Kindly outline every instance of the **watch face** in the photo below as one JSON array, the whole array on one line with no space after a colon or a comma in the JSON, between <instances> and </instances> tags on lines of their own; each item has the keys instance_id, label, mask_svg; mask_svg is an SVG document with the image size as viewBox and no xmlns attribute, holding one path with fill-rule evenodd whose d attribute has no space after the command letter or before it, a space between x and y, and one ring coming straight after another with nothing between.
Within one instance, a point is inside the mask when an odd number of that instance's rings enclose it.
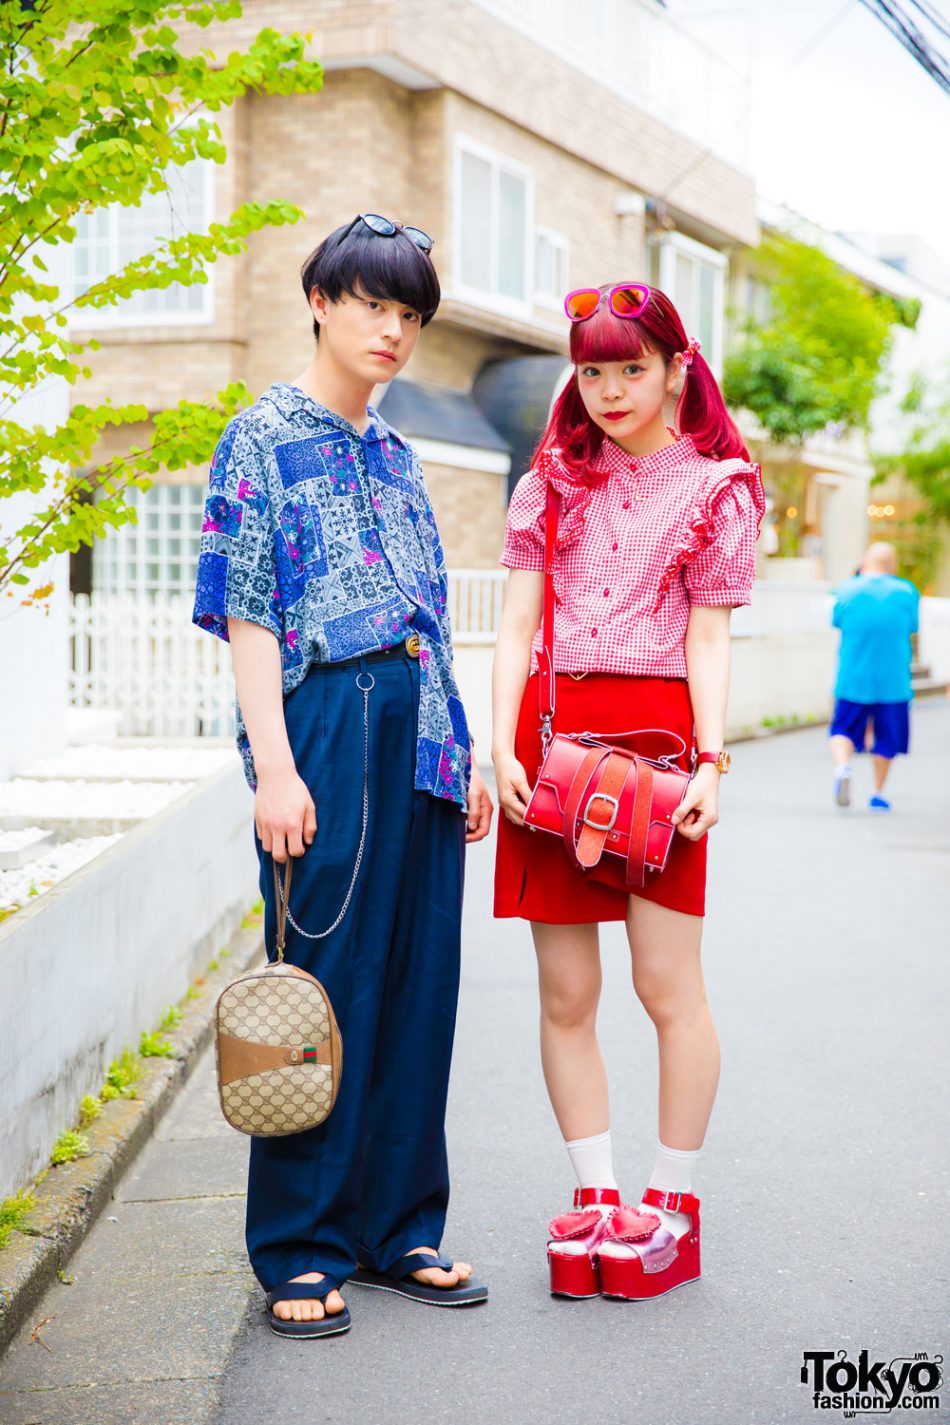
<instances>
[{"instance_id":1,"label":"watch face","mask_svg":"<svg viewBox=\"0 0 950 1425\"><path fill-rule=\"evenodd\" d=\"M731 766L731 755L729 751L723 750L720 754L718 761L719 768L722 773L728 772Z\"/></svg>"}]
</instances>

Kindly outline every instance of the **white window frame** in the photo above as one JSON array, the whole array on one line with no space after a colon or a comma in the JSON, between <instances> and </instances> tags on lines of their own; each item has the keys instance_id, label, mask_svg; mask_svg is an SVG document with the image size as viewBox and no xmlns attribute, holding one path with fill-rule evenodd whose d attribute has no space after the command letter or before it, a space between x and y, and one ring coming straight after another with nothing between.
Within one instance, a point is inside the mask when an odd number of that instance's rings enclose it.
<instances>
[{"instance_id":1,"label":"white window frame","mask_svg":"<svg viewBox=\"0 0 950 1425\"><path fill-rule=\"evenodd\" d=\"M453 192L454 214L454 296L473 305L502 314L520 317L530 316L533 304L534 284L534 176L531 168L465 135L456 134L454 145L454 173ZM491 164L492 197L493 209L497 213L499 176L502 170L525 182L525 294L523 299L510 298L497 291L497 250L493 239L491 254L491 270L492 290L484 290L464 284L461 273L462 153L467 153Z\"/></svg>"},{"instance_id":2,"label":"white window frame","mask_svg":"<svg viewBox=\"0 0 950 1425\"><path fill-rule=\"evenodd\" d=\"M675 272L676 256L682 255L703 263L713 268L715 281L713 320L713 342L711 351L703 350L702 354L718 378L722 371L725 313L725 280L729 260L723 253L681 233L673 232L656 239L659 275L658 285L677 306ZM688 331L687 337L699 336L698 332Z\"/></svg>"},{"instance_id":3,"label":"white window frame","mask_svg":"<svg viewBox=\"0 0 950 1425\"><path fill-rule=\"evenodd\" d=\"M93 543L93 592L141 597L156 595L180 595L193 593L207 488L195 482L154 482L149 491L129 490L127 500L136 507L137 519L111 529L104 538ZM183 567L176 583L169 582L168 573L173 562ZM152 562L159 565L158 580L149 579L148 567ZM181 541L180 554L172 554L169 543L173 538ZM180 516L179 529L171 529L171 515ZM151 538L159 545L154 555L148 551ZM134 575L129 579L127 567L134 564ZM185 497L183 491L195 492Z\"/></svg>"},{"instance_id":4,"label":"white window frame","mask_svg":"<svg viewBox=\"0 0 950 1425\"><path fill-rule=\"evenodd\" d=\"M147 312L127 310L128 302L122 299L116 306L73 308L71 321L75 328L103 330L173 326L199 326L213 324L215 312L215 264L209 263L206 268L207 282L194 285L201 294L201 306L187 311L159 311ZM215 163L209 159L199 160L202 165L202 201L205 218L204 228L215 221ZM116 204L105 210L109 223L109 272L117 272L125 265L119 250L119 225L121 214L126 210Z\"/></svg>"},{"instance_id":5,"label":"white window frame","mask_svg":"<svg viewBox=\"0 0 950 1425\"><path fill-rule=\"evenodd\" d=\"M543 226L538 226L534 228L535 250L539 239L546 241L559 252L561 269L560 285L562 289L559 294L547 293L537 287L537 264L535 260L535 291L534 295L536 304L554 311L563 312L563 302L568 290L569 241L565 235Z\"/></svg>"}]
</instances>

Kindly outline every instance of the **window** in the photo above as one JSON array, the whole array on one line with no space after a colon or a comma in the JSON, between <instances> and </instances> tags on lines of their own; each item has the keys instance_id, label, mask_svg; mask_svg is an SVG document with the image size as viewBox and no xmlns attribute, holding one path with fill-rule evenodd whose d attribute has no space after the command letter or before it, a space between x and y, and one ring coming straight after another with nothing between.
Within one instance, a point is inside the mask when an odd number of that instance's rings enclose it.
<instances>
[{"instance_id":1,"label":"window","mask_svg":"<svg viewBox=\"0 0 950 1425\"><path fill-rule=\"evenodd\" d=\"M193 231L205 231L213 218L213 165L210 160L197 159L182 167L171 165L167 171L168 191L156 194L144 193L138 207L111 206L77 218L77 237L74 244L76 295L81 295L95 283L153 250L159 241ZM113 307L77 310L74 320L77 326L104 327L168 324L207 323L213 319L212 281L188 287L179 284L136 294Z\"/></svg>"},{"instance_id":2,"label":"window","mask_svg":"<svg viewBox=\"0 0 950 1425\"><path fill-rule=\"evenodd\" d=\"M688 336L700 339L704 357L717 374L721 371L723 339L724 283L727 260L723 254L677 232L657 240L651 251L651 278L672 300L680 315Z\"/></svg>"},{"instance_id":3,"label":"window","mask_svg":"<svg viewBox=\"0 0 950 1425\"><path fill-rule=\"evenodd\" d=\"M457 282L460 288L483 299L486 294L501 305L524 307L530 298L531 177L528 169L467 141L458 143L456 153L457 194Z\"/></svg>"},{"instance_id":4,"label":"window","mask_svg":"<svg viewBox=\"0 0 950 1425\"><path fill-rule=\"evenodd\" d=\"M744 284L744 307L743 316L759 325L763 325L767 323L770 317L771 307L769 288L764 282L753 276L747 274Z\"/></svg>"},{"instance_id":5,"label":"window","mask_svg":"<svg viewBox=\"0 0 950 1425\"><path fill-rule=\"evenodd\" d=\"M155 484L148 492L130 490L127 501L137 507L137 524L128 523L112 530L93 546L93 590L115 594L193 594L206 489L203 485Z\"/></svg>"},{"instance_id":6,"label":"window","mask_svg":"<svg viewBox=\"0 0 950 1425\"><path fill-rule=\"evenodd\" d=\"M535 231L535 298L541 304L561 309L568 288L567 265L568 250L566 237L538 227Z\"/></svg>"}]
</instances>

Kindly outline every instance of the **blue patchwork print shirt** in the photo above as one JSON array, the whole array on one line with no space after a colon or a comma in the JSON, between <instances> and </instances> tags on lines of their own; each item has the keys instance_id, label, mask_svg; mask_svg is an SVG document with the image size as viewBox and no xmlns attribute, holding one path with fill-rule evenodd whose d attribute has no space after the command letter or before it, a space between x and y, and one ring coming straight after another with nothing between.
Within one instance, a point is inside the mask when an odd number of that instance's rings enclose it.
<instances>
[{"instance_id":1,"label":"blue patchwork print shirt","mask_svg":"<svg viewBox=\"0 0 950 1425\"><path fill-rule=\"evenodd\" d=\"M466 806L470 769L470 735L454 674L444 557L418 457L410 444L369 407L370 424L361 438L356 428L291 385L275 384L251 407L229 422L212 460L202 531L193 622L228 641L227 616L261 624L277 636L282 658L282 692L285 697L302 682L313 663L335 662L397 644L414 631L420 639L420 698L415 788ZM240 706L236 702L237 742L250 788L257 790L253 758Z\"/></svg>"}]
</instances>

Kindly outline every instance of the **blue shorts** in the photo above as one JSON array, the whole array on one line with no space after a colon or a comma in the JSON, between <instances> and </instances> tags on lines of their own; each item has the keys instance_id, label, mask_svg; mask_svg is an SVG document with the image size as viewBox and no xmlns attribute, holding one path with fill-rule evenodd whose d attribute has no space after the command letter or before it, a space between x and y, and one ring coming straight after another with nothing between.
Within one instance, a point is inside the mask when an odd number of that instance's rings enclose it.
<instances>
[{"instance_id":1,"label":"blue shorts","mask_svg":"<svg viewBox=\"0 0 950 1425\"><path fill-rule=\"evenodd\" d=\"M864 751L868 723L872 723L874 740L871 750L874 755L889 759L909 751L909 702L862 704L838 698L836 702L829 736L840 735L849 738L859 753Z\"/></svg>"}]
</instances>

